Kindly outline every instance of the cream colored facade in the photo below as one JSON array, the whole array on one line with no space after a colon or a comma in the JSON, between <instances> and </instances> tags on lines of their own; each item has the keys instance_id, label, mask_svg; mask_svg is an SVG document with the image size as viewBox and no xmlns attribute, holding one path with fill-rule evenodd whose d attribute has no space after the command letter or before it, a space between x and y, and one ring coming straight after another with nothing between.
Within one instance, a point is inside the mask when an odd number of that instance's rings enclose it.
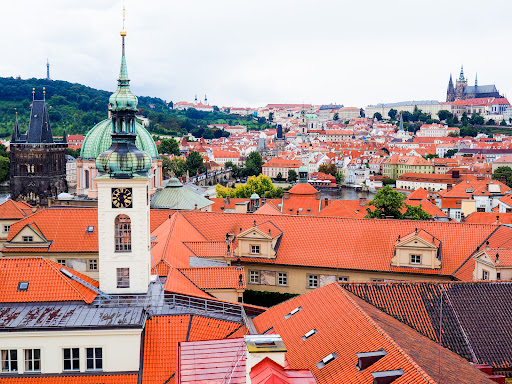
<instances>
[{"instance_id":1,"label":"cream colored facade","mask_svg":"<svg viewBox=\"0 0 512 384\"><path fill-rule=\"evenodd\" d=\"M342 269L284 265L249 263L243 263L246 272L247 288L251 290L266 291L285 293L302 294L337 281L342 282L402 281L432 281L434 277L429 275L407 273L380 272L362 271ZM318 283L317 287L312 287L308 284L310 276L317 276ZM448 281L453 280L448 276L435 276L435 281ZM279 284L279 274L284 274L287 280L286 284ZM260 277L259 282L251 281L251 276L255 276L256 271Z\"/></svg>"},{"instance_id":2,"label":"cream colored facade","mask_svg":"<svg viewBox=\"0 0 512 384\"><path fill-rule=\"evenodd\" d=\"M473 280L512 280L512 266L501 266L499 260L492 260L485 250L483 250L474 256L475 262L475 268L473 272Z\"/></svg>"},{"instance_id":3,"label":"cream colored facade","mask_svg":"<svg viewBox=\"0 0 512 384\"><path fill-rule=\"evenodd\" d=\"M10 226L20 220L14 219L3 219L5 220L0 220L0 256L4 256L1 252L1 251L4 247L4 243L6 242L9 232L10 228Z\"/></svg>"},{"instance_id":4,"label":"cream colored facade","mask_svg":"<svg viewBox=\"0 0 512 384\"><path fill-rule=\"evenodd\" d=\"M141 333L143 329L121 329L103 330L99 329L89 330L63 330L20 332L3 332L1 338L1 350L17 350L18 362L18 374L25 374L24 349L40 349L41 355L41 371L37 374L51 374L76 371L64 371L63 348L79 348L80 372L86 372L86 348L102 348L102 372L122 372L139 370Z\"/></svg>"},{"instance_id":5,"label":"cream colored facade","mask_svg":"<svg viewBox=\"0 0 512 384\"><path fill-rule=\"evenodd\" d=\"M441 268L441 263L437 257L438 248L435 244L428 241L418 235L414 235L399 242L395 246L395 254L391 261L391 266L400 267L431 269L433 270Z\"/></svg>"},{"instance_id":6,"label":"cream colored facade","mask_svg":"<svg viewBox=\"0 0 512 384\"><path fill-rule=\"evenodd\" d=\"M149 178L114 179L100 177L96 179L98 190L98 230L99 252L99 279L100 289L108 293L121 294L147 293L150 277L150 223ZM131 230L131 251L116 251L115 244L115 220L118 215L126 215L130 218ZM132 208L112 208L112 190L116 188L132 188ZM117 275L119 270L126 268L129 272L129 287L119 287Z\"/></svg>"},{"instance_id":7,"label":"cream colored facade","mask_svg":"<svg viewBox=\"0 0 512 384\"><path fill-rule=\"evenodd\" d=\"M433 120L438 118L438 112L442 110L452 111L452 105L445 103L442 104L436 101L420 101L416 102L412 101L411 102L407 102L392 104L386 104L370 105L365 108L365 116L372 118L376 112L381 114L384 119L389 119L388 112L392 109L396 110L399 114L401 111L413 113L416 107L424 113L431 114Z\"/></svg>"},{"instance_id":8,"label":"cream colored facade","mask_svg":"<svg viewBox=\"0 0 512 384\"><path fill-rule=\"evenodd\" d=\"M241 233L237 236L238 242L238 246L234 251L234 255L237 257L252 257L271 258L275 258L276 254L274 247L276 245L278 237L277 228L274 227L275 234L267 233L256 227L254 227Z\"/></svg>"}]
</instances>

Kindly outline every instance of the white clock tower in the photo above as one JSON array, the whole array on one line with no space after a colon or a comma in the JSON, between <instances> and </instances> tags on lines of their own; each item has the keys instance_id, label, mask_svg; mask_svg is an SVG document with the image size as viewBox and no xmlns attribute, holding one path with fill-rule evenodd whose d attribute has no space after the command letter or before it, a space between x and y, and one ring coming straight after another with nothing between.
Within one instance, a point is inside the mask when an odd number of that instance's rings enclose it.
<instances>
[{"instance_id":1,"label":"white clock tower","mask_svg":"<svg viewBox=\"0 0 512 384\"><path fill-rule=\"evenodd\" d=\"M122 59L117 91L109 98L109 107L112 123L112 146L96 158L96 166L99 174L96 178L98 189L99 276L100 290L110 294L138 294L147 293L150 280L151 265L150 246L150 205L149 196L151 157L136 147L135 115L137 111L138 99L130 92L125 55L125 40L126 32L123 28L121 32L122 40Z\"/></svg>"}]
</instances>

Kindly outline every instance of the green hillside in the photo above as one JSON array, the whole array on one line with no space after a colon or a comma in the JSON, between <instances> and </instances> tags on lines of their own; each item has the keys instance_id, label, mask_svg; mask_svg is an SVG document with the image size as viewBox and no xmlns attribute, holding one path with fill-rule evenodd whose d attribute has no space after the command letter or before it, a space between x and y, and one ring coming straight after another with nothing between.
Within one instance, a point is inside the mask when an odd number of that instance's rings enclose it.
<instances>
[{"instance_id":1,"label":"green hillside","mask_svg":"<svg viewBox=\"0 0 512 384\"><path fill-rule=\"evenodd\" d=\"M42 99L43 86L46 88L46 96L53 133L57 136L62 135L64 130L69 134L86 134L94 125L108 117L107 106L110 92L99 90L82 85L64 81L40 79L24 79L12 78L0 78L0 137L5 138L11 135L15 117L15 108L17 108L20 127L23 132L27 127L30 114L30 106L32 99L32 88L36 89L36 99ZM239 124L247 125L249 129L264 129L269 125L262 121L258 121L250 117L243 117L216 112L210 113L193 110L183 111L170 110L163 99L143 96L139 98L139 113L149 118L151 123L149 127L150 133L165 135L181 135L189 132L198 137L212 138L226 136L227 132L210 130L206 126L213 123L234 125Z\"/></svg>"}]
</instances>

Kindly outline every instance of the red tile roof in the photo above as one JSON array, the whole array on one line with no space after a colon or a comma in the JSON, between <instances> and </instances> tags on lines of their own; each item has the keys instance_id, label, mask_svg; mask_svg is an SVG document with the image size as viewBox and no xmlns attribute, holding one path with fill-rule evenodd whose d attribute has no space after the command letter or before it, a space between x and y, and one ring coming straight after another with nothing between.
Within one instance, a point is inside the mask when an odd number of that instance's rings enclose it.
<instances>
[{"instance_id":1,"label":"red tile roof","mask_svg":"<svg viewBox=\"0 0 512 384\"><path fill-rule=\"evenodd\" d=\"M351 295L335 283L291 299L270 309L253 320L258 331L262 332L272 326L287 347L286 357L291 369L310 369L319 383L369 383L373 381L372 372L400 369L404 370L404 374L393 383L435 383L431 375L436 372L418 365L415 355L410 355L401 344L407 342L406 338L417 338L421 336L398 322L394 323L394 327L400 327L403 337L398 333L392 338L356 301ZM486 382L483 374L449 351L443 350L443 356L451 371L466 372L459 379L467 383ZM377 351L383 349L387 354L369 367L361 371L357 369L358 358L356 353ZM422 354L434 360L439 354L439 346L424 337ZM331 353L336 353L337 357L321 368L316 365ZM314 329L318 332L303 341L302 336ZM302 309L290 316L285 316L297 307ZM394 321L388 315L388 321Z\"/></svg>"},{"instance_id":2,"label":"red tile roof","mask_svg":"<svg viewBox=\"0 0 512 384\"><path fill-rule=\"evenodd\" d=\"M316 195L318 192L311 184L307 183L297 183L296 185L292 187L289 191L290 195Z\"/></svg>"},{"instance_id":3,"label":"red tile roof","mask_svg":"<svg viewBox=\"0 0 512 384\"><path fill-rule=\"evenodd\" d=\"M276 259L256 260L261 263L334 268L393 272L390 261L394 253L395 240L412 232L417 228L422 229L433 235L442 242L441 258L442 270L418 270L418 272L447 275L453 274L485 240L497 227L493 225L468 224L453 222L398 220L351 219L297 216L286 215L276 216L257 215L260 220L269 221L283 232L277 252ZM227 233L238 234L241 228L249 228L253 226L255 216L250 214L228 214L191 211L181 213L206 239L214 241L223 241ZM344 233L344 242L339 241L339 233ZM308 233L308 241L304 241L304 235ZM247 262L253 259L241 258Z\"/></svg>"},{"instance_id":4,"label":"red tile roof","mask_svg":"<svg viewBox=\"0 0 512 384\"><path fill-rule=\"evenodd\" d=\"M102 374L72 375L46 376L41 376L33 375L22 377L16 377L4 378L0 377L0 383L11 384L101 384L138 384L138 374L114 374L104 373Z\"/></svg>"},{"instance_id":5,"label":"red tile roof","mask_svg":"<svg viewBox=\"0 0 512 384\"><path fill-rule=\"evenodd\" d=\"M158 384L167 383L171 384L177 382L176 378L177 374L176 369L178 343L183 341L192 340L203 340L220 339L225 337L240 327L240 324L227 321L213 319L192 315L178 315L176 316L155 316L151 319L147 320L146 324L144 346L144 357L142 379L142 384Z\"/></svg>"},{"instance_id":6,"label":"red tile roof","mask_svg":"<svg viewBox=\"0 0 512 384\"><path fill-rule=\"evenodd\" d=\"M466 217L463 222L469 223L492 224L512 224L512 213L487 212L474 212Z\"/></svg>"},{"instance_id":7,"label":"red tile roof","mask_svg":"<svg viewBox=\"0 0 512 384\"><path fill-rule=\"evenodd\" d=\"M0 205L0 219L22 219L27 216L32 214L33 207L25 202L19 202L9 199Z\"/></svg>"},{"instance_id":8,"label":"red tile roof","mask_svg":"<svg viewBox=\"0 0 512 384\"><path fill-rule=\"evenodd\" d=\"M55 207L41 210L11 225L7 241L11 241L25 226L30 225L48 240L49 246L43 249L23 244L24 248L19 248L3 249L2 252L10 253L23 252L33 252L37 253L42 252L74 252L78 253L91 252L98 253L98 230L97 209L88 207L78 208ZM163 222L168 219L173 211L165 210L151 210L151 228L159 226ZM89 226L95 227L92 233L86 231Z\"/></svg>"},{"instance_id":9,"label":"red tile roof","mask_svg":"<svg viewBox=\"0 0 512 384\"><path fill-rule=\"evenodd\" d=\"M1 258L0 263L0 302L6 302L6 303L62 301L82 301L90 304L98 294L77 281L72 280L59 271L63 268L71 272L76 276L97 287L98 283L94 280L88 277L52 261L41 257L26 257L22 258ZM28 282L28 290L18 290L18 284L21 282Z\"/></svg>"}]
</instances>

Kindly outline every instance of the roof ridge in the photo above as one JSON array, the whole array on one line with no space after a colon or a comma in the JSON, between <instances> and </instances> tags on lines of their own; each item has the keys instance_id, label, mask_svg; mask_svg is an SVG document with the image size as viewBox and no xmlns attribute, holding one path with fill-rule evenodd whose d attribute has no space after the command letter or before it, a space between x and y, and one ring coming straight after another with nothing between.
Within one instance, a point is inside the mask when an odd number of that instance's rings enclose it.
<instances>
[{"instance_id":1,"label":"roof ridge","mask_svg":"<svg viewBox=\"0 0 512 384\"><path fill-rule=\"evenodd\" d=\"M41 258L47 263L49 267L53 269L62 280L63 281L69 286L82 298L84 302L87 302L85 295L80 292L75 285L70 282L70 279L66 278L62 272L59 270L64 267L66 270L70 269L57 263L43 257ZM80 283L83 287L90 290L88 287ZM61 268L57 269L58 264ZM71 269L74 273L78 271L75 271ZM97 292L92 291L95 293Z\"/></svg>"},{"instance_id":2,"label":"roof ridge","mask_svg":"<svg viewBox=\"0 0 512 384\"><path fill-rule=\"evenodd\" d=\"M386 331L379 326L353 299L339 284L336 284L337 287L341 292L361 314L378 332L382 334L385 339L411 364L413 368L417 370L423 377L426 381L432 384L437 384L437 382L430 377L430 375L421 368L407 352L402 349L394 340L394 339L389 336Z\"/></svg>"}]
</instances>

